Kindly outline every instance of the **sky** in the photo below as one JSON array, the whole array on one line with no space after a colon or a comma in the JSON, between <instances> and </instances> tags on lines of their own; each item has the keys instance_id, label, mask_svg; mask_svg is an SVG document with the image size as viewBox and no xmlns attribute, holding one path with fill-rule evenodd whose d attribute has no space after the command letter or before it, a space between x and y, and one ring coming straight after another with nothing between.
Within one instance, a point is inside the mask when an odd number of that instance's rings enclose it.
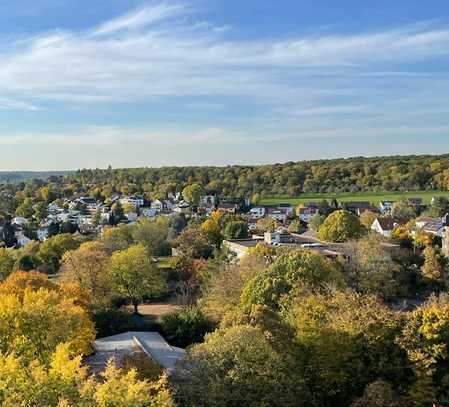
<instances>
[{"instance_id":1,"label":"sky","mask_svg":"<svg viewBox=\"0 0 449 407\"><path fill-rule=\"evenodd\" d=\"M1 0L0 5L0 170L56 170L86 168L186 165L217 165L273 163L322 158L403 154L449 153L449 2L445 0L338 0L103 0Z\"/></svg>"}]
</instances>

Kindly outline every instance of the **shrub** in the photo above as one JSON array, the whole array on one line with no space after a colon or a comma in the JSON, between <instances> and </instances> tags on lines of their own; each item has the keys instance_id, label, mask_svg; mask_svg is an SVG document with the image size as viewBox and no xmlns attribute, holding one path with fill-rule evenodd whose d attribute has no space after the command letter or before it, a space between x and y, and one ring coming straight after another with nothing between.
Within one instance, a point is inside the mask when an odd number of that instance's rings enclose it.
<instances>
[{"instance_id":1,"label":"shrub","mask_svg":"<svg viewBox=\"0 0 449 407\"><path fill-rule=\"evenodd\" d=\"M182 311L165 315L161 322L163 333L168 342L176 346L185 347L195 343L199 343L203 342L205 335L214 330L214 325L202 312L199 308L193 307L189 307Z\"/></svg>"}]
</instances>

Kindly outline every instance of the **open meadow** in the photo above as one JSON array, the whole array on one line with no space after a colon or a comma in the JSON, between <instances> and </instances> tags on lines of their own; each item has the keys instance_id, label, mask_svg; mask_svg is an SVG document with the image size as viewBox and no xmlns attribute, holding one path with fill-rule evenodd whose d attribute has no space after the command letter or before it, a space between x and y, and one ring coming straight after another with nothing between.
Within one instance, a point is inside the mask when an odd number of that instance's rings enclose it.
<instances>
[{"instance_id":1,"label":"open meadow","mask_svg":"<svg viewBox=\"0 0 449 407\"><path fill-rule=\"evenodd\" d=\"M336 198L338 202L359 201L368 201L374 204L377 204L382 201L391 200L395 201L407 198L422 198L424 203L430 203L432 197L439 196L449 197L449 191L433 191L428 191L395 192L370 192L348 193L341 193L337 194L333 193L315 194L305 194L295 197L282 196L276 197L269 196L263 198L259 203L263 205L275 205L283 203L289 203L293 205L298 205L302 203L307 203L313 201L319 201L324 199L329 200Z\"/></svg>"}]
</instances>

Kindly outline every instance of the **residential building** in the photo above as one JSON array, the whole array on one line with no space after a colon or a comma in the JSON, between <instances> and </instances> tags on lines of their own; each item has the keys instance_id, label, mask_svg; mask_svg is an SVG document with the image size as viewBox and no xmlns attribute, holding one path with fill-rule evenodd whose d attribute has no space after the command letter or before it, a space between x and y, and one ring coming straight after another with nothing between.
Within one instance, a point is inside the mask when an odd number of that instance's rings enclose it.
<instances>
[{"instance_id":1,"label":"residential building","mask_svg":"<svg viewBox=\"0 0 449 407\"><path fill-rule=\"evenodd\" d=\"M309 223L310 219L315 215L319 213L319 209L317 207L313 206L308 206L300 208L299 207L298 214L299 218L302 222Z\"/></svg>"},{"instance_id":2,"label":"residential building","mask_svg":"<svg viewBox=\"0 0 449 407\"><path fill-rule=\"evenodd\" d=\"M398 224L402 224L403 223L399 221L394 219L390 216L385 216L381 217L377 217L374 221L370 229L382 235L387 238L390 238L394 229Z\"/></svg>"},{"instance_id":3,"label":"residential building","mask_svg":"<svg viewBox=\"0 0 449 407\"><path fill-rule=\"evenodd\" d=\"M101 373L105 368L108 361L113 357L116 363L121 366L125 357L138 352L144 355L163 368L168 375L172 374L176 367L176 362L185 356L185 350L169 345L159 333L155 332L127 332L95 340L93 344L94 353L86 358L86 363L94 373Z\"/></svg>"},{"instance_id":4,"label":"residential building","mask_svg":"<svg viewBox=\"0 0 449 407\"><path fill-rule=\"evenodd\" d=\"M257 206L250 209L250 215L252 218L259 219L264 217L266 213L266 208L262 206Z\"/></svg>"},{"instance_id":5,"label":"residential building","mask_svg":"<svg viewBox=\"0 0 449 407\"><path fill-rule=\"evenodd\" d=\"M288 216L286 210L284 209L270 208L268 211L268 212L267 216L282 223L285 223L287 219Z\"/></svg>"},{"instance_id":6,"label":"residential building","mask_svg":"<svg viewBox=\"0 0 449 407\"><path fill-rule=\"evenodd\" d=\"M387 214L390 213L395 202L396 201L392 201L388 200L390 201L381 201L379 205L380 212L383 214Z\"/></svg>"}]
</instances>

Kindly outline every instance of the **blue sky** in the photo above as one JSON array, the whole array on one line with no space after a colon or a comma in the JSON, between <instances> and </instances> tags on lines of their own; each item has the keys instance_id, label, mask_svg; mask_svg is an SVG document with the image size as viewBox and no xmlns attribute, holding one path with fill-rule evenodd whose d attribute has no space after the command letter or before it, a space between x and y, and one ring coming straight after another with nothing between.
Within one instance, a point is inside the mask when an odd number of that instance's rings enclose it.
<instances>
[{"instance_id":1,"label":"blue sky","mask_svg":"<svg viewBox=\"0 0 449 407\"><path fill-rule=\"evenodd\" d=\"M449 153L449 1L381 0L374 1L336 0L179 0L161 1L121 0L94 1L82 0L3 0L0 4L0 170L35 170L114 166L213 165L270 163L308 159L361 155Z\"/></svg>"}]
</instances>

